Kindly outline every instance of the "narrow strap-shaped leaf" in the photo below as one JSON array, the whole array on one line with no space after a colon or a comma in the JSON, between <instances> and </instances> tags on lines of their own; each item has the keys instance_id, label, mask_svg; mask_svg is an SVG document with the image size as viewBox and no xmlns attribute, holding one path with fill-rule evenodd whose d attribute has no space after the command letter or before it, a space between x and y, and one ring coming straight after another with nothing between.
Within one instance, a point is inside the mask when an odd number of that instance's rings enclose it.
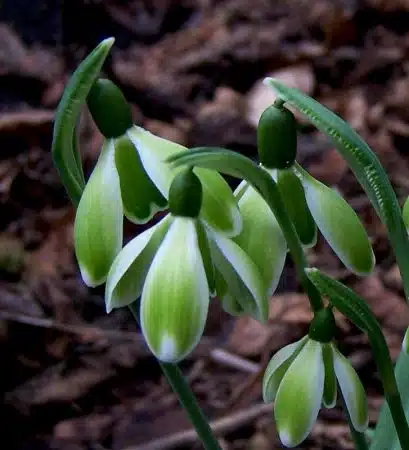
<instances>
[{"instance_id":1,"label":"narrow strap-shaped leaf","mask_svg":"<svg viewBox=\"0 0 409 450\"><path fill-rule=\"evenodd\" d=\"M404 281L406 297L409 301L409 277L404 275L409 272L409 242L402 218L398 201L387 175L378 158L368 145L344 120L317 101L297 89L287 87L276 79L266 78L265 83L274 88L282 99L296 108L302 113L321 131L330 137L336 148L344 158L367 194L379 216L387 228L390 240Z\"/></svg>"},{"instance_id":2,"label":"narrow strap-shaped leaf","mask_svg":"<svg viewBox=\"0 0 409 450\"><path fill-rule=\"evenodd\" d=\"M54 163L70 198L74 205L78 205L82 192L85 186L84 176L79 153L75 138L75 127L79 118L82 106L85 104L87 96L92 85L97 78L101 70L103 64L114 42L114 38L108 38L103 41L86 57L73 74L65 90L62 98L57 109L53 133L52 152Z\"/></svg>"}]
</instances>

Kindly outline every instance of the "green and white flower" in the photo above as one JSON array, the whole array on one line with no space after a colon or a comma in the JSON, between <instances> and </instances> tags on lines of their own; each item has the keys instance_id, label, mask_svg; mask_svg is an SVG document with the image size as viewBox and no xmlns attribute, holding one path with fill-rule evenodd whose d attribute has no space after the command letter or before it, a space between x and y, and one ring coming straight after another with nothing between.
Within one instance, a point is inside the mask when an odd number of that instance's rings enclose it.
<instances>
[{"instance_id":1,"label":"green and white flower","mask_svg":"<svg viewBox=\"0 0 409 450\"><path fill-rule=\"evenodd\" d=\"M325 407L331 408L335 406L337 394L337 382L344 399L352 424L357 431L362 432L368 427L368 408L365 392L357 374L348 360L338 350L333 342L323 343L317 341L306 336L300 340L283 348L274 355L265 372L263 380L263 397L265 402L275 402L274 411L277 429L282 443L287 447L295 447L305 440L312 428L316 420L322 403Z\"/></svg>"},{"instance_id":2,"label":"green and white flower","mask_svg":"<svg viewBox=\"0 0 409 450\"><path fill-rule=\"evenodd\" d=\"M195 170L181 171L175 178L170 189L169 198L170 213L157 224L134 238L122 249L113 262L107 278L105 297L107 311L130 304L140 297L141 327L148 345L158 359L168 362L175 362L184 358L195 346L202 335L207 316L210 294L215 290L215 265L225 276L227 289L234 292L247 292L248 307L261 319L266 320L268 313L267 291L260 273L255 264L235 242L218 231L213 230L199 213L201 209L201 199L196 194L202 184L200 176L195 176Z\"/></svg>"},{"instance_id":3,"label":"green and white flower","mask_svg":"<svg viewBox=\"0 0 409 450\"><path fill-rule=\"evenodd\" d=\"M159 137L142 128L131 124L129 106L118 88L108 80L100 80L91 91L88 103L91 112L105 139L100 156L82 195L75 219L75 251L84 281L88 286L96 286L105 282L110 266L122 247L123 215L135 223L146 223L160 210L166 210L170 185L174 177L181 169L173 169L165 160L170 156L188 149L183 146ZM200 179L203 187L203 200L200 215L201 219L210 229L229 237L239 234L241 227L241 217L231 189L221 175L216 172L205 169L197 169L196 172Z\"/></svg>"}]
</instances>

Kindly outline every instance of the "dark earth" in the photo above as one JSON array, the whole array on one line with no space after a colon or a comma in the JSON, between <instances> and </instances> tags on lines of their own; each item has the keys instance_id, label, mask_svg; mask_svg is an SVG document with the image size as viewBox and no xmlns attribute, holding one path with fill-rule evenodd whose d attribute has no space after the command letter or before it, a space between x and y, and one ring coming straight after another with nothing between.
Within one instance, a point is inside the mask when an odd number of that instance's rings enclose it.
<instances>
[{"instance_id":1,"label":"dark earth","mask_svg":"<svg viewBox=\"0 0 409 450\"><path fill-rule=\"evenodd\" d=\"M189 146L219 145L256 157L256 123L263 109L275 100L271 92L261 84L267 74L309 93L345 118L378 153L402 204L409 192L409 0L225 0L79 1L3 0L0 4L0 338L2 403L1 418L2 439L7 449L113 450L200 449L190 425L126 309L105 315L102 289L89 289L82 283L73 252L73 211L54 168L50 152L54 114L67 80L80 61L105 37L114 36L117 40L103 72L120 86L132 104L134 121L159 135ZM271 318L267 326L248 318L233 319L222 311L216 299L212 304L204 338L182 368L225 449L281 449L274 426L271 405L262 404L261 379L265 365L275 351L306 333L311 315L307 301L298 284L289 259L278 291L271 300ZM404 301L401 280L384 229L352 174L328 141L300 117L298 160L315 176L344 194L366 225L377 259L376 271L364 279L349 274L322 239L307 255L311 263L352 287L366 299L382 325L393 357L397 357L402 337L409 322L409 312ZM375 423L382 400L382 390L366 337L346 319L337 315L339 348L350 358L363 381L368 395L371 423ZM352 449L352 445L341 407L322 411L310 436L299 449ZM80 143L86 174L92 169L103 140L86 111L80 123ZM127 240L143 228L126 224Z\"/></svg>"}]
</instances>

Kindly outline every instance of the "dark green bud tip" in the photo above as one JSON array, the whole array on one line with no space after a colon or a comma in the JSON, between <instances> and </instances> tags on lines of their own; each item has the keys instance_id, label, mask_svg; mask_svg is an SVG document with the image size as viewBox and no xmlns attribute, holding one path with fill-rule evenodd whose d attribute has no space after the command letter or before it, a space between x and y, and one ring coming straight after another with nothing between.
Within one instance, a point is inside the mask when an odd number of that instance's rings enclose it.
<instances>
[{"instance_id":1,"label":"dark green bud tip","mask_svg":"<svg viewBox=\"0 0 409 450\"><path fill-rule=\"evenodd\" d=\"M115 138L121 136L133 125L130 105L126 100L121 90L111 81L107 79L98 79L93 85L87 97L87 104L90 112L98 128L106 138Z\"/></svg>"},{"instance_id":2,"label":"dark green bud tip","mask_svg":"<svg viewBox=\"0 0 409 450\"><path fill-rule=\"evenodd\" d=\"M266 109L262 114L260 118L257 130L257 142L260 161L267 169L285 169L290 167L294 162L296 157L297 143L297 127L295 118L292 112L287 109L280 103L275 103Z\"/></svg>"},{"instance_id":3,"label":"dark green bud tip","mask_svg":"<svg viewBox=\"0 0 409 450\"><path fill-rule=\"evenodd\" d=\"M194 172L192 168L188 168L178 173L173 180L169 192L169 209L172 215L176 216L196 218L199 215L202 203L202 185L200 180Z\"/></svg>"},{"instance_id":4,"label":"dark green bud tip","mask_svg":"<svg viewBox=\"0 0 409 450\"><path fill-rule=\"evenodd\" d=\"M331 341L334 337L336 330L336 325L334 315L331 308L323 308L315 313L313 318L310 324L309 331L309 337L314 340L319 342L326 343Z\"/></svg>"}]
</instances>

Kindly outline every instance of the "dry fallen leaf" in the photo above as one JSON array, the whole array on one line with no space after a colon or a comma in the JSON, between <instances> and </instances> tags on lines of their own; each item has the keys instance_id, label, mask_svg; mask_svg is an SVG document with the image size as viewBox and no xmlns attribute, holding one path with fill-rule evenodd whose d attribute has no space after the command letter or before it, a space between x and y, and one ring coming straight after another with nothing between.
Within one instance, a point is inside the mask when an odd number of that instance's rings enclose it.
<instances>
[{"instance_id":1,"label":"dry fallen leaf","mask_svg":"<svg viewBox=\"0 0 409 450\"><path fill-rule=\"evenodd\" d=\"M276 78L290 87L294 87L303 91L308 94L312 94L315 86L315 80L311 65L306 63L303 64L291 66L278 71L266 74L266 76ZM246 117L249 123L256 126L263 111L274 102L277 96L272 88L265 85L262 79L255 83L247 95L247 112Z\"/></svg>"}]
</instances>

